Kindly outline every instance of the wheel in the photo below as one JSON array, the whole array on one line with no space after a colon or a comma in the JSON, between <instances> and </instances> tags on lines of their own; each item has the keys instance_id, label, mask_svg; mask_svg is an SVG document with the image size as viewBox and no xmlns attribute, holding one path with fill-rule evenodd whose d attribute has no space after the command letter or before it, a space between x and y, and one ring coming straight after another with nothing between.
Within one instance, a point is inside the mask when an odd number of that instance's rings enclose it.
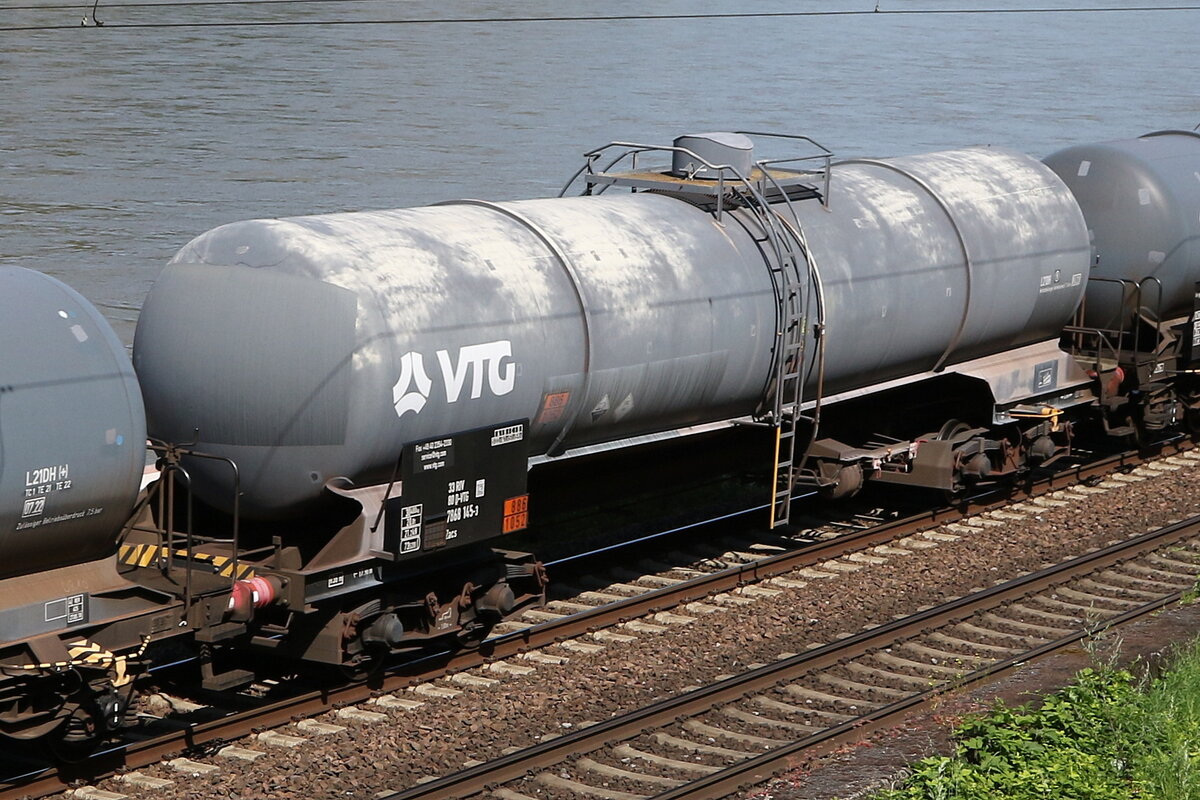
<instances>
[{"instance_id":1,"label":"wheel","mask_svg":"<svg viewBox=\"0 0 1200 800\"><path fill-rule=\"evenodd\" d=\"M951 506L959 506L967 499L967 488L961 486L954 489L943 490L943 497L946 503Z\"/></svg>"},{"instance_id":2,"label":"wheel","mask_svg":"<svg viewBox=\"0 0 1200 800\"><path fill-rule=\"evenodd\" d=\"M65 724L78 712L81 697L86 696L86 684L76 669L68 669L56 673L40 676L8 689L8 695L0 706L0 740L36 741L63 738Z\"/></svg>"},{"instance_id":3,"label":"wheel","mask_svg":"<svg viewBox=\"0 0 1200 800\"><path fill-rule=\"evenodd\" d=\"M863 470L860 464L855 463L841 466L838 470L835 481L830 484L820 486L818 491L823 499L834 500L854 496L861 488L864 482Z\"/></svg>"},{"instance_id":4,"label":"wheel","mask_svg":"<svg viewBox=\"0 0 1200 800\"><path fill-rule=\"evenodd\" d=\"M935 438L941 441L946 441L954 439L957 436L971 430L971 426L964 422L954 419L949 419L942 427Z\"/></svg>"},{"instance_id":5,"label":"wheel","mask_svg":"<svg viewBox=\"0 0 1200 800\"><path fill-rule=\"evenodd\" d=\"M366 681L380 672L383 668L387 660L385 651L380 652L374 648L359 655L355 659L344 662L334 668L337 677L351 683L358 683Z\"/></svg>"},{"instance_id":6,"label":"wheel","mask_svg":"<svg viewBox=\"0 0 1200 800\"><path fill-rule=\"evenodd\" d=\"M69 702L71 713L49 739L49 749L55 759L64 763L76 763L87 759L104 745L115 740L117 732L123 727L130 697L121 695L115 689L105 693L97 693L83 700Z\"/></svg>"}]
</instances>

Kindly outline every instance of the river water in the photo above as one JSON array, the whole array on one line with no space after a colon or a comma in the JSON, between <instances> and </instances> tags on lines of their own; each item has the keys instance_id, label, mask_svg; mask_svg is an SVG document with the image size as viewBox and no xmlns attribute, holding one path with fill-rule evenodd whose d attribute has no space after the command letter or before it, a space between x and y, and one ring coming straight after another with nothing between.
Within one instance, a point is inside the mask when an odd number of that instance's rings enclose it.
<instances>
[{"instance_id":1,"label":"river water","mask_svg":"<svg viewBox=\"0 0 1200 800\"><path fill-rule=\"evenodd\" d=\"M1117 0L1088 0L1086 13L1064 0L881 0L881 13L873 13L874 0L660 2L410 2L406 0L140 5L103 0L94 14L105 26L79 25L92 9L58 0L4 0L0 8L0 264L31 267L62 278L100 306L126 343L131 342L139 304L165 261L190 238L216 225L244 218L417 205L464 197L500 200L556 194L590 148L617 139L668 143L676 134L723 128L809 134L842 156L890 156L972 144L1001 144L1041 156L1069 144L1127 137L1162 128L1194 128L1200 121L1196 46L1200 7L1173 0L1156 10L1124 10ZM575 16L734 14L818 11L807 16L578 20ZM470 22L464 18L560 18Z\"/></svg>"}]
</instances>

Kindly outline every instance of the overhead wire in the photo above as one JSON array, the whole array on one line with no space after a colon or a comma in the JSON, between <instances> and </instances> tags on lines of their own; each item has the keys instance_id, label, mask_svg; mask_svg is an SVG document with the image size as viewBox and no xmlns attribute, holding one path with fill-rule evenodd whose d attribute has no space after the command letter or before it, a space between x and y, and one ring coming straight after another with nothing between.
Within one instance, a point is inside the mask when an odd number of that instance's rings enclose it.
<instances>
[{"instance_id":1,"label":"overhead wire","mask_svg":"<svg viewBox=\"0 0 1200 800\"><path fill-rule=\"evenodd\" d=\"M811 10L801 11L640 14L507 16L472 17L315 20L311 19L121 22L102 24L105 29L276 27L316 26L506 24L550 23L571 22L579 23L606 22L758 19L814 17L958 15L1077 14L1197 11L1200 5L1142 5L1111 7L1096 6L1080 7L917 9ZM270 4L363 1L359 0L198 0L191 2L169 0L165 2L115 4L103 6L105 11L123 8L181 7L215 5L265 5ZM86 17L83 25L48 25L0 27L0 32L65 30L89 26ZM72 10L80 6L24 6L23 9Z\"/></svg>"},{"instance_id":2,"label":"overhead wire","mask_svg":"<svg viewBox=\"0 0 1200 800\"><path fill-rule=\"evenodd\" d=\"M285 5L356 3L360 4L382 2L394 3L396 0L165 0L161 2L143 2L109 3L105 5L106 9L174 7ZM0 6L0 11L25 10L78 10L81 6L80 2L69 4Z\"/></svg>"},{"instance_id":3,"label":"overhead wire","mask_svg":"<svg viewBox=\"0 0 1200 800\"><path fill-rule=\"evenodd\" d=\"M672 13L668 14L555 15L512 17L446 18L424 18L413 22L448 21L545 21L672 19L743 17L846 16L881 14L902 15L952 14L1082 13L1178 10L1196 10L1200 5L1152 5L1053 7L1049 6L1035 7L934 9L885 9L878 6L872 9L840 9L769 11ZM150 2L128 2L106 3L106 9L178 7L331 4L363 4L379 2L394 3L396 0L150 0ZM81 7L81 3L0 6L0 11L25 10L73 10Z\"/></svg>"}]
</instances>

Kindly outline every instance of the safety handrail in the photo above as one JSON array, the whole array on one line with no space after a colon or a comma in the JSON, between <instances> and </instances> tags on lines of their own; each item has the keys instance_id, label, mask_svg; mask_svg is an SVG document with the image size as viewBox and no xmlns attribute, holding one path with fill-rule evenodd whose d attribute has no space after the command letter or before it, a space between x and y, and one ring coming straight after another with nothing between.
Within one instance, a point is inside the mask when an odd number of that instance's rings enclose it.
<instances>
[{"instance_id":1,"label":"safety handrail","mask_svg":"<svg viewBox=\"0 0 1200 800\"><path fill-rule=\"evenodd\" d=\"M240 469L233 459L192 449L198 440L198 429L192 441L184 444L176 444L154 439L148 439L148 446L158 457L160 475L156 485L149 492L145 502L150 503L150 494L157 492L159 552L157 561L159 569L167 575L175 568L178 532L175 528L177 484L184 488L186 500L183 539L184 558L192 560L198 545L219 543L229 546L228 566L231 586L238 578L240 554ZM232 472L232 510L231 537L200 535L195 532L191 474L181 462L184 457L212 460L226 464ZM184 608L190 608L193 604L192 569L184 568Z\"/></svg>"},{"instance_id":2,"label":"safety handrail","mask_svg":"<svg viewBox=\"0 0 1200 800\"><path fill-rule=\"evenodd\" d=\"M821 199L822 205L828 207L830 198L831 170L833 152L818 142L808 136L792 134L784 134L756 131L734 131L741 135L803 141L808 143L819 149L820 153L811 155L772 159L764 159L757 161L765 175L768 166L815 160L822 160L824 164L823 170L824 178ZM796 174L810 174L807 170Z\"/></svg>"}]
</instances>

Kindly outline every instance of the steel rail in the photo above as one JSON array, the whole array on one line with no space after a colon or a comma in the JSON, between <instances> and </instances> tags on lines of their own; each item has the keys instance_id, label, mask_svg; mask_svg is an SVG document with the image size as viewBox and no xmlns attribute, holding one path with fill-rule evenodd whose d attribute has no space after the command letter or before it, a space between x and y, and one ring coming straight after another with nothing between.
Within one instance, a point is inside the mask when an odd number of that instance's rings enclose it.
<instances>
[{"instance_id":1,"label":"steel rail","mask_svg":"<svg viewBox=\"0 0 1200 800\"><path fill-rule=\"evenodd\" d=\"M907 713L934 698L995 677L1033 660L1070 646L1091 635L1127 624L1181 600L1184 592L1176 592L1109 619L1098 625L1050 642L968 674L949 685L935 688L895 702L877 710L727 768L672 790L652 796L652 800L716 800L770 779L794 762L795 755L802 751L807 755L824 755L846 743L861 740L868 734L894 724Z\"/></svg>"},{"instance_id":2,"label":"steel rail","mask_svg":"<svg viewBox=\"0 0 1200 800\"><path fill-rule=\"evenodd\" d=\"M153 738L122 744L80 763L47 768L40 776L30 779L36 769L10 779L0 779L0 800L49 795L81 780L96 780L116 772L147 766L181 752L204 752L264 729L369 700L375 696L478 667L626 621L693 602L708 596L880 545L914 533L958 521L970 515L1002 507L1144 462L1138 454L1126 451L1044 477L1031 486L1015 489L1005 498L931 510L768 557L683 582L486 640L475 650L450 653L399 666L360 683L311 691L211 721L181 724L178 729ZM1168 443L1154 458L1193 449L1189 441Z\"/></svg>"},{"instance_id":3,"label":"steel rail","mask_svg":"<svg viewBox=\"0 0 1200 800\"><path fill-rule=\"evenodd\" d=\"M1093 552L835 642L558 737L458 773L384 796L385 800L417 800L470 797L522 777L531 771L552 767L574 756L597 750L609 742L626 740L686 717L692 717L814 671L825 669L934 629L950 625L976 613L1039 593L1059 584L1156 551L1179 541L1200 536L1200 515ZM982 680L1019 663L1069 645L1093 632L1094 628L1045 644L963 677L938 689L920 693L716 773L655 796L656 800L680 800L684 798L720 798L770 777L776 768L794 754L821 744L832 746L848 734L860 739L869 724L879 726L936 695ZM1176 592L1104 622L1104 628L1150 613L1178 599L1182 593Z\"/></svg>"}]
</instances>

